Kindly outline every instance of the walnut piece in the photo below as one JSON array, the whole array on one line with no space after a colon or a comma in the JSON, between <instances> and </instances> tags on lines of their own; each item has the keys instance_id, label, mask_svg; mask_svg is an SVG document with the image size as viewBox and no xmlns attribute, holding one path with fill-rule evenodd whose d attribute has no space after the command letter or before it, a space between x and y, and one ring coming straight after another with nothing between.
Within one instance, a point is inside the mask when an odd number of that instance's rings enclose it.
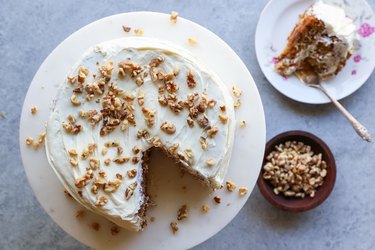
<instances>
[{"instance_id":1,"label":"walnut piece","mask_svg":"<svg viewBox=\"0 0 375 250\"><path fill-rule=\"evenodd\" d=\"M214 200L217 204L220 204L221 202L221 197L220 196L216 196L215 195Z\"/></svg>"},{"instance_id":2,"label":"walnut piece","mask_svg":"<svg viewBox=\"0 0 375 250\"><path fill-rule=\"evenodd\" d=\"M176 234L179 229L176 222L171 222L170 225L171 229L173 234Z\"/></svg>"},{"instance_id":3,"label":"walnut piece","mask_svg":"<svg viewBox=\"0 0 375 250\"><path fill-rule=\"evenodd\" d=\"M38 110L36 106L33 106L31 109L31 114L34 115L36 114Z\"/></svg>"},{"instance_id":4,"label":"walnut piece","mask_svg":"<svg viewBox=\"0 0 375 250\"><path fill-rule=\"evenodd\" d=\"M176 131L176 127L172 124L167 122L163 122L160 127L160 129L164 132L168 134L174 134Z\"/></svg>"},{"instance_id":5,"label":"walnut piece","mask_svg":"<svg viewBox=\"0 0 375 250\"><path fill-rule=\"evenodd\" d=\"M184 219L187 218L189 214L188 215L188 210L187 205L183 205L178 211L177 216L177 220L179 220L179 221Z\"/></svg>"},{"instance_id":6,"label":"walnut piece","mask_svg":"<svg viewBox=\"0 0 375 250\"><path fill-rule=\"evenodd\" d=\"M173 11L172 10L170 17L170 19L171 23L176 24L177 23L178 13L179 12Z\"/></svg>"},{"instance_id":7,"label":"walnut piece","mask_svg":"<svg viewBox=\"0 0 375 250\"><path fill-rule=\"evenodd\" d=\"M209 206L205 204L204 206L203 204L201 208L204 213L207 213L209 210Z\"/></svg>"},{"instance_id":8,"label":"walnut piece","mask_svg":"<svg viewBox=\"0 0 375 250\"><path fill-rule=\"evenodd\" d=\"M239 190L239 195L242 196L246 195L248 192L248 188L244 187L240 187Z\"/></svg>"},{"instance_id":9,"label":"walnut piece","mask_svg":"<svg viewBox=\"0 0 375 250\"><path fill-rule=\"evenodd\" d=\"M236 187L235 183L230 181L226 181L226 187L229 192L231 192L235 190L236 188Z\"/></svg>"},{"instance_id":10,"label":"walnut piece","mask_svg":"<svg viewBox=\"0 0 375 250\"><path fill-rule=\"evenodd\" d=\"M198 40L194 38L190 37L190 39L189 37L187 41L189 45L193 46L198 44Z\"/></svg>"}]
</instances>

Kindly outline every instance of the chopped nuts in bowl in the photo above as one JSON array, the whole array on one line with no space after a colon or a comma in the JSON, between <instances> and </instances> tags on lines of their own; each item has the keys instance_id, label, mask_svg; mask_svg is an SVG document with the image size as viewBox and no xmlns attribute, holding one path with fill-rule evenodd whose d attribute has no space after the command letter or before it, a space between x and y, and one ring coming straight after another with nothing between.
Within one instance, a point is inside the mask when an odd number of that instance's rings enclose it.
<instances>
[{"instance_id":1,"label":"chopped nuts in bowl","mask_svg":"<svg viewBox=\"0 0 375 250\"><path fill-rule=\"evenodd\" d=\"M334 187L336 176L336 167L334 158L329 148L321 139L310 133L302 131L289 131L280 134L271 139L266 145L265 154L261 171L257 183L260 190L264 197L273 205L284 210L295 212L301 212L309 210L318 206L328 197Z\"/></svg>"}]
</instances>

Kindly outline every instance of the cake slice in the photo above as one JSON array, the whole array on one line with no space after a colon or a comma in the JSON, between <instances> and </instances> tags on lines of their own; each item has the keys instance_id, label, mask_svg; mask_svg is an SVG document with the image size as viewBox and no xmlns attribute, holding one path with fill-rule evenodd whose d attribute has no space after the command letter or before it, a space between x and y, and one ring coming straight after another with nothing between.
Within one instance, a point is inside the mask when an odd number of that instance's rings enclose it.
<instances>
[{"instance_id":1,"label":"cake slice","mask_svg":"<svg viewBox=\"0 0 375 250\"><path fill-rule=\"evenodd\" d=\"M169 157L173 158L184 171L193 175L211 189L220 188L227 171L233 145L235 127L234 104L228 90L218 77L206 69L186 52L164 42L152 39L140 38L125 38L117 40L108 41L90 48L75 65L59 89L47 126L46 148L48 160L62 183L75 200L91 211L103 216L120 226L133 231L140 231L147 225L145 216L149 200L145 179L153 177L147 175L149 153L152 148L160 148Z\"/></svg>"},{"instance_id":2,"label":"cake slice","mask_svg":"<svg viewBox=\"0 0 375 250\"><path fill-rule=\"evenodd\" d=\"M306 10L303 14L288 38L287 44L285 48L277 59L276 70L282 75L286 77L306 68L311 68L323 80L327 80L332 78L338 74L343 68L350 57L354 52L354 44L357 38L355 25L351 19L347 17L344 10L340 7L331 5L319 1Z\"/></svg>"}]
</instances>

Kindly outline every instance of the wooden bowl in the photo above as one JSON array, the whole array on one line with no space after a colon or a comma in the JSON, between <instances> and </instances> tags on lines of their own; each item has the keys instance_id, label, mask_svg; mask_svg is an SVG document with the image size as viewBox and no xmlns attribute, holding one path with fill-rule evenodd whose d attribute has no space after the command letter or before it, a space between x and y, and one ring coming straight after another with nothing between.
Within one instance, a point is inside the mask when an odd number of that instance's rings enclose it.
<instances>
[{"instance_id":1,"label":"wooden bowl","mask_svg":"<svg viewBox=\"0 0 375 250\"><path fill-rule=\"evenodd\" d=\"M327 145L321 139L310 133L302 131L289 131L280 134L271 139L266 145L265 154L261 171L257 183L260 190L266 200L276 207L285 210L293 212L303 212L314 208L320 205L330 194L334 186L336 178L336 164L332 153ZM273 191L273 187L271 183L263 178L264 169L263 168L267 161L265 157L275 149L275 146L281 143L285 143L287 141L293 141L302 142L307 145L310 145L314 154L322 153L322 158L327 164L327 173L323 185L317 188L314 198L307 196L303 198L296 198L286 197L282 194L276 195Z\"/></svg>"}]
</instances>

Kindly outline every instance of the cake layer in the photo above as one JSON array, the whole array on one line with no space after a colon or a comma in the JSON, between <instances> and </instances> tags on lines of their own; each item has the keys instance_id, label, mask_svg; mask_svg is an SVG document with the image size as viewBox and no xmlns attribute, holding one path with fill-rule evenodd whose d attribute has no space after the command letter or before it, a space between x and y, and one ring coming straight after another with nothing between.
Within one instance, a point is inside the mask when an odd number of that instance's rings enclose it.
<instances>
[{"instance_id":1,"label":"cake layer","mask_svg":"<svg viewBox=\"0 0 375 250\"><path fill-rule=\"evenodd\" d=\"M77 201L90 210L104 216L118 225L131 230L140 231L145 224L144 212L147 201L147 195L144 190L143 153L154 147L160 147L178 162L187 171L195 175L213 189L220 188L226 173L232 149L235 126L235 119L232 99L224 84L186 52L167 43L156 40L143 38L125 38L102 43L90 48L76 64L59 90L47 127L46 149L49 162L66 188Z\"/></svg>"}]
</instances>

